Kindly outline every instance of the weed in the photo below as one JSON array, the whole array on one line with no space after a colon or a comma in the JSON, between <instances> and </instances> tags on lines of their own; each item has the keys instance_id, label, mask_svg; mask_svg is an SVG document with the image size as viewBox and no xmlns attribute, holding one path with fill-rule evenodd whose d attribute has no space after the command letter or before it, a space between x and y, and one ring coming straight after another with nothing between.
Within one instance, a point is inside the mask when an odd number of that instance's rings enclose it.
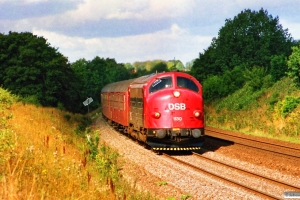
<instances>
[{"instance_id":1,"label":"weed","mask_svg":"<svg viewBox=\"0 0 300 200\"><path fill-rule=\"evenodd\" d=\"M300 102L300 97L294 97L288 96L279 104L278 105L282 108L280 108L282 116L285 117L290 113L297 107Z\"/></svg>"},{"instance_id":2,"label":"weed","mask_svg":"<svg viewBox=\"0 0 300 200\"><path fill-rule=\"evenodd\" d=\"M96 158L96 156L98 153L99 136L99 135L98 131L95 131L95 134L86 134L88 147L89 147L90 156L94 161ZM93 136L94 135L96 136Z\"/></svg>"},{"instance_id":3,"label":"weed","mask_svg":"<svg viewBox=\"0 0 300 200\"><path fill-rule=\"evenodd\" d=\"M14 151L13 151L16 146L16 138L15 138L12 130L4 128L5 129L0 129L0 169L2 168L1 164L2 165L12 157L14 156ZM2 172L0 170L0 176Z\"/></svg>"},{"instance_id":4,"label":"weed","mask_svg":"<svg viewBox=\"0 0 300 200\"><path fill-rule=\"evenodd\" d=\"M182 195L180 199L183 200L185 200L191 197L191 195L189 194L185 194L187 195Z\"/></svg>"},{"instance_id":5,"label":"weed","mask_svg":"<svg viewBox=\"0 0 300 200\"><path fill-rule=\"evenodd\" d=\"M165 181L160 181L162 182L158 182L156 183L160 186L167 185L167 182Z\"/></svg>"},{"instance_id":6,"label":"weed","mask_svg":"<svg viewBox=\"0 0 300 200\"><path fill-rule=\"evenodd\" d=\"M70 121L71 117L71 115L67 113L64 115L64 118L68 121Z\"/></svg>"},{"instance_id":7,"label":"weed","mask_svg":"<svg viewBox=\"0 0 300 200\"><path fill-rule=\"evenodd\" d=\"M86 116L79 116L81 117L77 117L78 125L76 129L75 128L75 132L78 136L82 137L85 137L85 133L87 128L91 125L92 121L90 117Z\"/></svg>"},{"instance_id":8,"label":"weed","mask_svg":"<svg viewBox=\"0 0 300 200\"><path fill-rule=\"evenodd\" d=\"M272 111L274 110L274 107L279 100L279 95L276 91L275 93L273 93L271 97L268 101L268 105L269 104Z\"/></svg>"},{"instance_id":9,"label":"weed","mask_svg":"<svg viewBox=\"0 0 300 200\"><path fill-rule=\"evenodd\" d=\"M59 110L65 111L66 110L63 104L64 103L58 102L57 107Z\"/></svg>"},{"instance_id":10,"label":"weed","mask_svg":"<svg viewBox=\"0 0 300 200\"><path fill-rule=\"evenodd\" d=\"M96 156L96 162L97 168L101 178L105 180L107 180L111 178L114 182L118 181L119 177L119 169L117 163L117 159L119 156L119 154L109 148L110 147L105 146L101 146L100 149L99 153Z\"/></svg>"},{"instance_id":11,"label":"weed","mask_svg":"<svg viewBox=\"0 0 300 200\"><path fill-rule=\"evenodd\" d=\"M41 106L41 104L39 100L36 96L32 95L30 96L26 96L20 99L23 103L24 105L27 104L31 104L37 106Z\"/></svg>"},{"instance_id":12,"label":"weed","mask_svg":"<svg viewBox=\"0 0 300 200\"><path fill-rule=\"evenodd\" d=\"M2 88L0 88L0 112L3 109L10 108L12 104L18 100L19 98L16 96L11 94L9 91Z\"/></svg>"}]
</instances>

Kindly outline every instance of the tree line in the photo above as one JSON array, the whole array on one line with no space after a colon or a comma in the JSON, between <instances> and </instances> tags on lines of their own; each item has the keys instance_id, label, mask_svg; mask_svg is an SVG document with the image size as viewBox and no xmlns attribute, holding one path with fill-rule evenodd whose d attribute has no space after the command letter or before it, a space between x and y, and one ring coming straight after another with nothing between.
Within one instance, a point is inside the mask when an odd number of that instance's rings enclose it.
<instances>
[{"instance_id":1,"label":"tree line","mask_svg":"<svg viewBox=\"0 0 300 200\"><path fill-rule=\"evenodd\" d=\"M57 107L70 111L83 113L87 111L82 102L91 96L94 101L90 106L91 111L92 110L100 107L100 91L106 84L138 77L146 74L171 70L177 66L182 66L182 62L176 61L173 65L168 62L158 60L138 63L132 65L128 64L118 63L114 59L108 58L104 59L97 56L93 59L89 61L83 58L78 60L71 64L66 57L59 52L57 48L52 48L45 38L36 36L29 32L24 32L20 33L14 32L10 32L6 35L0 33L0 86L20 96L23 102L32 103L37 105Z\"/></svg>"},{"instance_id":2,"label":"tree line","mask_svg":"<svg viewBox=\"0 0 300 200\"><path fill-rule=\"evenodd\" d=\"M253 11L246 9L232 19L225 19L225 25L218 31L218 37L212 39L210 46L203 53L199 53L199 57L188 63L185 69L180 60L163 61L159 60L131 63L117 63L115 59L96 56L93 60L80 59L72 63L46 40L45 38L36 36L29 32L0 34L0 86L20 96L23 101L45 106L52 106L74 112L87 112L82 102L91 96L95 101L89 106L91 110L99 107L101 87L109 83L134 78L151 73L166 71L190 69L189 73L197 78L203 85L205 99L207 103L226 96L232 93L247 83L255 90L269 85L287 75L293 78L296 82L300 81L299 46L289 33L287 29L283 29L279 22L279 17L273 17L265 10Z\"/></svg>"},{"instance_id":3,"label":"tree line","mask_svg":"<svg viewBox=\"0 0 300 200\"><path fill-rule=\"evenodd\" d=\"M207 103L226 96L232 93L247 83L252 84L254 90L263 87L264 83L272 84L288 74L289 67L287 61L293 50L292 47L297 48L297 43L288 32L288 29L283 29L281 24L279 24L279 18L268 14L263 8L258 11L253 11L249 9L244 10L232 19L225 19L225 25L219 30L217 38L213 38L209 47L203 51L194 62L190 73L195 76L199 81L203 83L204 96Z\"/></svg>"}]
</instances>

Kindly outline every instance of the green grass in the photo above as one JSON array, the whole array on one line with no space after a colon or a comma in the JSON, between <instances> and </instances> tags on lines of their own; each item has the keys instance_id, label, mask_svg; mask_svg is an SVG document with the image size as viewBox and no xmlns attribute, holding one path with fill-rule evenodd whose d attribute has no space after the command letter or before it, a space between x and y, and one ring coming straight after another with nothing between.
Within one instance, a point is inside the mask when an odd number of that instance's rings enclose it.
<instances>
[{"instance_id":1,"label":"green grass","mask_svg":"<svg viewBox=\"0 0 300 200\"><path fill-rule=\"evenodd\" d=\"M269 87L254 91L247 84L239 90L225 98L214 102L210 105L205 107L206 111L206 125L216 127L242 132L244 133L262 137L278 139L295 143L300 143L300 105L300 91L288 77L277 82Z\"/></svg>"}]
</instances>

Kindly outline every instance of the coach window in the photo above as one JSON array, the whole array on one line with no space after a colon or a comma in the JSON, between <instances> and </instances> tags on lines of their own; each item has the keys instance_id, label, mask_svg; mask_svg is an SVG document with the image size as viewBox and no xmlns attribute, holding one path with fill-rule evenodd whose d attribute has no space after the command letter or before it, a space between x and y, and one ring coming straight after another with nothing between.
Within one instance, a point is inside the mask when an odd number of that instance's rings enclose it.
<instances>
[{"instance_id":1,"label":"coach window","mask_svg":"<svg viewBox=\"0 0 300 200\"><path fill-rule=\"evenodd\" d=\"M164 78L159 78L154 81L151 85L149 91L149 93L152 93L163 89L172 87L173 86L172 84L173 80L172 82L172 77L162 77Z\"/></svg>"},{"instance_id":2,"label":"coach window","mask_svg":"<svg viewBox=\"0 0 300 200\"><path fill-rule=\"evenodd\" d=\"M180 88L184 88L197 92L199 91L199 89L195 83L194 82L194 81L188 78L178 76L177 79L177 86Z\"/></svg>"}]
</instances>

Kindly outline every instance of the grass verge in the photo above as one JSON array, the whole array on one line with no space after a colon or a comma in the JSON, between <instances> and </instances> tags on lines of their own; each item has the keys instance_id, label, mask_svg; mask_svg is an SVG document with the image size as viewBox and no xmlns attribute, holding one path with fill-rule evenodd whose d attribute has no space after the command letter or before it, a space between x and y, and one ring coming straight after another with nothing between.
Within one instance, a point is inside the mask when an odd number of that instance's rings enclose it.
<instances>
[{"instance_id":1,"label":"grass verge","mask_svg":"<svg viewBox=\"0 0 300 200\"><path fill-rule=\"evenodd\" d=\"M276 139L300 144L300 105L299 107L300 99L300 91L289 78L285 78L270 87L254 91L249 85L245 85L243 88L225 98L205 107L206 118L206 125L231 130L242 132L251 135Z\"/></svg>"},{"instance_id":2,"label":"grass verge","mask_svg":"<svg viewBox=\"0 0 300 200\"><path fill-rule=\"evenodd\" d=\"M99 144L100 133L96 131L90 131L88 127L97 113L93 113L89 116L85 116L66 112L53 108L38 107L34 105L17 102L18 98L12 95L7 91L0 88L0 199L115 199L156 199L147 193L142 193L137 190L124 181L120 172L120 165L118 162L118 154L105 145Z\"/></svg>"}]
</instances>

